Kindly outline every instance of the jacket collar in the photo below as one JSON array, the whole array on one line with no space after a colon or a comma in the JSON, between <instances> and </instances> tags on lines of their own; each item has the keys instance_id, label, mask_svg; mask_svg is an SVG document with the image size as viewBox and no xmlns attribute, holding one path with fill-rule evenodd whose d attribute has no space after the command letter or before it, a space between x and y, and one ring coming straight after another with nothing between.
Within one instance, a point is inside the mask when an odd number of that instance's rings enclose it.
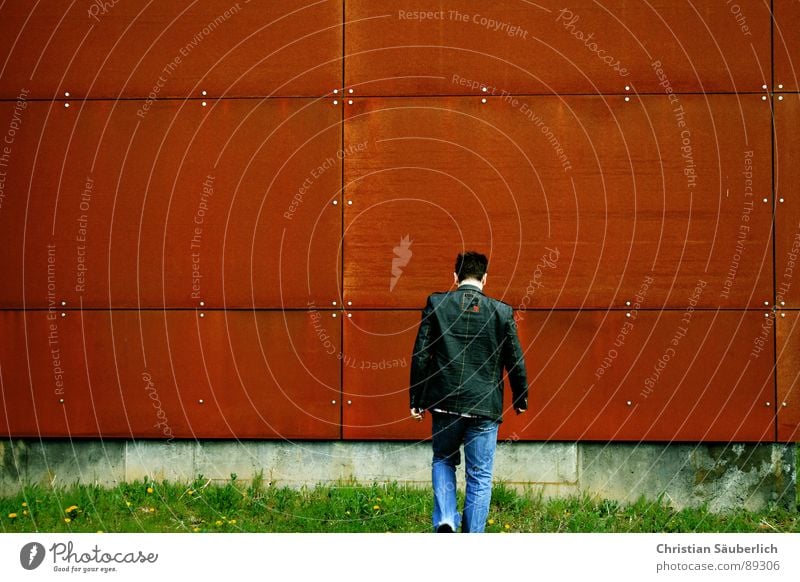
<instances>
[{"instance_id":1,"label":"jacket collar","mask_svg":"<svg viewBox=\"0 0 800 582\"><path fill-rule=\"evenodd\" d=\"M457 289L458 290L466 289L473 290L477 291L483 294L482 290L476 285L468 283L463 283L465 284L460 284Z\"/></svg>"}]
</instances>

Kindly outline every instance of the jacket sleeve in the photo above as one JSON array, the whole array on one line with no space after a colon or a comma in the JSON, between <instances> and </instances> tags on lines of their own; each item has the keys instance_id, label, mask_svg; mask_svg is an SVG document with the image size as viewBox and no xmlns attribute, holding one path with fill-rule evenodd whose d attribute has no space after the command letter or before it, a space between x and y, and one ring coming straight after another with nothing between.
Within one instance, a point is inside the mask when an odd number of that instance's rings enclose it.
<instances>
[{"instance_id":1,"label":"jacket sleeve","mask_svg":"<svg viewBox=\"0 0 800 582\"><path fill-rule=\"evenodd\" d=\"M517 331L517 326L514 317L513 308L509 308L509 316L505 323L505 335L503 345L503 364L508 373L513 399L512 407L527 409L528 385L524 358Z\"/></svg>"},{"instance_id":2,"label":"jacket sleeve","mask_svg":"<svg viewBox=\"0 0 800 582\"><path fill-rule=\"evenodd\" d=\"M410 408L418 408L422 389L428 377L428 370L432 355L432 328L433 308L430 296L429 296L425 307L422 311L421 321L416 338L411 359L410 380Z\"/></svg>"}]
</instances>

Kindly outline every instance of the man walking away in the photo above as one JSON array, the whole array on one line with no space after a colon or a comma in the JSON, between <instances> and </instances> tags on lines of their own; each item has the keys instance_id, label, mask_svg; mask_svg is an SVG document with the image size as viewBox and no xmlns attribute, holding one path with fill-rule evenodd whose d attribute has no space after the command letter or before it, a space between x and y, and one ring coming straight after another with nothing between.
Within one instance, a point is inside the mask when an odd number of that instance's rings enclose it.
<instances>
[{"instance_id":1,"label":"man walking away","mask_svg":"<svg viewBox=\"0 0 800 582\"><path fill-rule=\"evenodd\" d=\"M462 526L462 532L484 532L491 498L493 467L498 428L503 414L503 370L507 370L513 397L512 405L518 415L527 410L527 383L525 365L511 305L482 294L487 278L488 261L485 255L472 251L457 255L454 278L457 290L431 294L427 299L414 347L410 375L410 404L412 418L421 421L426 410L432 413L432 480L434 492L433 529L437 532L455 532ZM463 443L465 456L466 492L463 515L457 511L455 469L461 459L460 448Z\"/></svg>"}]
</instances>

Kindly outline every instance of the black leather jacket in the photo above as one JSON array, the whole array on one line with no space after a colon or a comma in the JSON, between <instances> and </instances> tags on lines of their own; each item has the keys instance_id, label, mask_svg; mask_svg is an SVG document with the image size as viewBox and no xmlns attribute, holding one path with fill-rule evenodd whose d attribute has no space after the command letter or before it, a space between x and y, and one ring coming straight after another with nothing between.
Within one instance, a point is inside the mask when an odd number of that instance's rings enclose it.
<instances>
[{"instance_id":1,"label":"black leather jacket","mask_svg":"<svg viewBox=\"0 0 800 582\"><path fill-rule=\"evenodd\" d=\"M513 314L513 308L504 302L488 297L475 285L463 284L453 291L431 294L424 309L413 352L410 374L410 407L421 409L439 408L453 412L462 412L480 415L502 422L503 402L503 370L507 369L513 397L512 407L527 408L527 382L525 364Z\"/></svg>"}]
</instances>

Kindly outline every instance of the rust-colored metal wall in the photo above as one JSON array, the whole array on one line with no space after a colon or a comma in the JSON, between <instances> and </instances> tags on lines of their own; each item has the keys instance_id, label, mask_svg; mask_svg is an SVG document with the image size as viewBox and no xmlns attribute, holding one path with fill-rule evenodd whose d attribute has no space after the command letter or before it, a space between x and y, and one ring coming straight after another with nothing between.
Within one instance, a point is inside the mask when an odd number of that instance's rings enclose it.
<instances>
[{"instance_id":1,"label":"rust-colored metal wall","mask_svg":"<svg viewBox=\"0 0 800 582\"><path fill-rule=\"evenodd\" d=\"M477 247L491 256L487 292L516 308L529 373L531 410L523 416L506 415L500 438L540 440L799 441L797 287L793 280L800 243L797 164L800 99L796 74L798 3L788 0L736 2L571 2L503 0L480 6L468 1L412 0L400 6L363 0L130 3L11 2L0 6L0 390L0 434L47 437L428 439L431 425L408 419L408 381L412 344L427 293L449 289L456 252Z\"/></svg>"}]
</instances>

